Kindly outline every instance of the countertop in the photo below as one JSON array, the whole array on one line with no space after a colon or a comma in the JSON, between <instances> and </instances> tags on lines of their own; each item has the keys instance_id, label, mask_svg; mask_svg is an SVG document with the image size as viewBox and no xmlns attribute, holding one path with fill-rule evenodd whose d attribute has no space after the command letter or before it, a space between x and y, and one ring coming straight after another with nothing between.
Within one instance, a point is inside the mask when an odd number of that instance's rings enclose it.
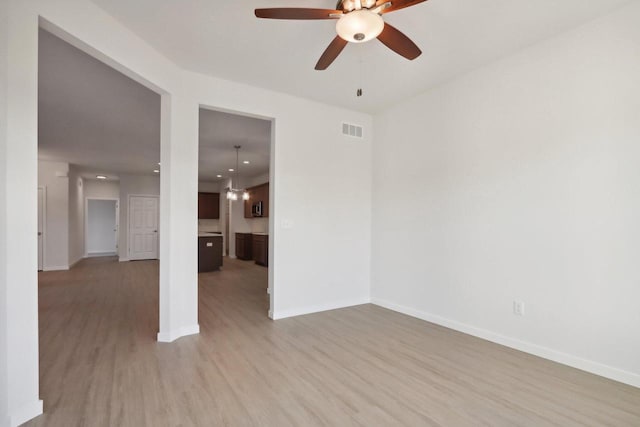
<instances>
[{"instance_id":1,"label":"countertop","mask_svg":"<svg viewBox=\"0 0 640 427\"><path fill-rule=\"evenodd\" d=\"M219 232L199 232L198 235L198 237L222 237L222 234Z\"/></svg>"}]
</instances>

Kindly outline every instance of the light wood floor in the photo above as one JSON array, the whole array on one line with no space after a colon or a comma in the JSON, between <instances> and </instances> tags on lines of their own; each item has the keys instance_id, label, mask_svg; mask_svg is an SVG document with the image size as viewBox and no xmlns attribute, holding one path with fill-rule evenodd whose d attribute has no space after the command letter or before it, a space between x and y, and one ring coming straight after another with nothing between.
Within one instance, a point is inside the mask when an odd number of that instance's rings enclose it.
<instances>
[{"instance_id":1,"label":"light wood floor","mask_svg":"<svg viewBox=\"0 0 640 427\"><path fill-rule=\"evenodd\" d=\"M183 338L172 344L157 343L158 307L158 262L117 263L113 258L88 259L69 272L40 272L40 329L41 391L46 413L26 425L31 426L353 426L547 426L640 426L640 390L560 365L370 305L275 321L267 319L266 269L247 262L225 259L224 272L200 274L200 335Z\"/></svg>"}]
</instances>

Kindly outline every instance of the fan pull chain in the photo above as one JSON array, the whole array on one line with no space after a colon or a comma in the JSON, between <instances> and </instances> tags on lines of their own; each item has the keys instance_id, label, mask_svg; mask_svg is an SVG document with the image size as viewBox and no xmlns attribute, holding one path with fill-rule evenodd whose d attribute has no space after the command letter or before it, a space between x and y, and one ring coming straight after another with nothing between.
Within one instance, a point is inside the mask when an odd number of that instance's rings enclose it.
<instances>
[{"instance_id":1,"label":"fan pull chain","mask_svg":"<svg viewBox=\"0 0 640 427\"><path fill-rule=\"evenodd\" d=\"M357 89L356 94L357 97L361 97L363 95L362 84L362 53L360 50L359 65L359 86L361 86Z\"/></svg>"}]
</instances>

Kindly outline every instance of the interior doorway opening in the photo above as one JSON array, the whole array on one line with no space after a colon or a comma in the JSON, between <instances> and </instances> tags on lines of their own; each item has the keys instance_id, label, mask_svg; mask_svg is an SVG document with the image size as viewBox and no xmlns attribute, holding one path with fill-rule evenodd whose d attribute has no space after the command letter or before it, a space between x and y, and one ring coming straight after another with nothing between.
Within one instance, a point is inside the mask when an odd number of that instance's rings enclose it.
<instances>
[{"instance_id":1,"label":"interior doorway opening","mask_svg":"<svg viewBox=\"0 0 640 427\"><path fill-rule=\"evenodd\" d=\"M93 198L86 198L85 215L86 222L85 231L85 257L112 256L116 256L118 249L119 219L119 199L115 198L111 199Z\"/></svg>"},{"instance_id":2,"label":"interior doorway opening","mask_svg":"<svg viewBox=\"0 0 640 427\"><path fill-rule=\"evenodd\" d=\"M273 304L273 214L274 210L272 193L273 187L273 120L262 117L201 106L199 113L199 196L198 220L199 274L200 293L211 291L207 287L228 287L229 293L220 289L215 298L250 299L262 313L271 316ZM205 261L209 257L219 257L222 262L210 264ZM216 210L204 207L208 200L217 206ZM236 292L239 288L243 289L243 295Z\"/></svg>"},{"instance_id":3,"label":"interior doorway opening","mask_svg":"<svg viewBox=\"0 0 640 427\"><path fill-rule=\"evenodd\" d=\"M162 95L153 88L130 76L76 47L82 44L48 22L41 19L38 40L38 268L42 272L39 276L39 293L53 299L56 289L50 285L69 277L67 270L97 269L114 275L86 274L90 279L85 290L100 295L118 279L118 272L128 272L125 262L133 260L148 260L148 266L136 267L144 272L144 284L150 289L149 310L154 320L154 330L146 331L151 337L157 334L159 322L158 292L159 286L159 217ZM142 196L141 210L136 202Z\"/></svg>"}]
</instances>

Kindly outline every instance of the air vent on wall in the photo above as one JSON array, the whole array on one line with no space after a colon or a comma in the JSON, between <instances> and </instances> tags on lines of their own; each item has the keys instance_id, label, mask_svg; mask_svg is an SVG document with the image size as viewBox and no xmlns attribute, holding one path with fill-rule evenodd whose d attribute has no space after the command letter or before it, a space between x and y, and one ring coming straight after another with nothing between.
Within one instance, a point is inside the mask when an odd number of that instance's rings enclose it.
<instances>
[{"instance_id":1,"label":"air vent on wall","mask_svg":"<svg viewBox=\"0 0 640 427\"><path fill-rule=\"evenodd\" d=\"M363 136L363 130L362 126L346 123L342 123L342 131L343 135L345 135L357 138L362 138Z\"/></svg>"}]
</instances>

